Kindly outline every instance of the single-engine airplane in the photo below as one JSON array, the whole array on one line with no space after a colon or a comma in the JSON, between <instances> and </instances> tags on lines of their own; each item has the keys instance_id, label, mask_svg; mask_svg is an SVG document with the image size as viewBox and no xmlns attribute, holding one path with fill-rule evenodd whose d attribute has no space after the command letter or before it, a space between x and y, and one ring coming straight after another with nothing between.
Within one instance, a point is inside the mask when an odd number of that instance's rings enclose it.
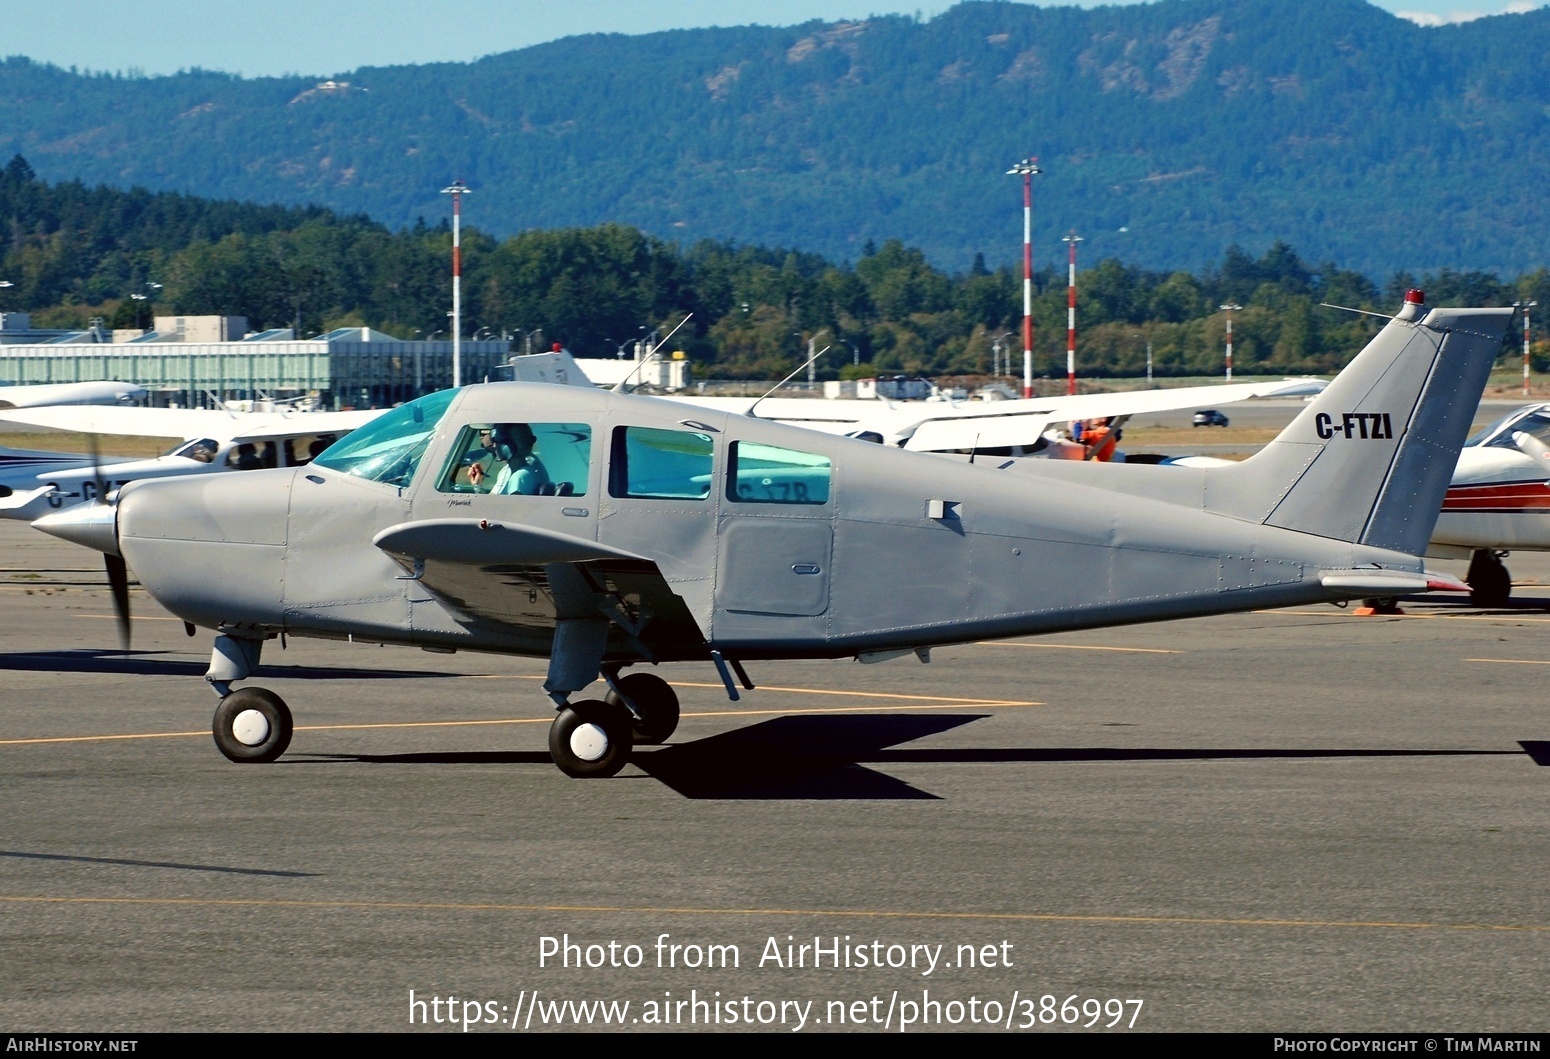
<instances>
[{"instance_id":1,"label":"single-engine airplane","mask_svg":"<svg viewBox=\"0 0 1550 1059\"><path fill-rule=\"evenodd\" d=\"M38 528L122 558L154 599L188 623L216 631L207 681L220 698L212 726L217 747L232 761L272 761L287 749L293 730L290 708L268 689L232 686L258 670L264 643L280 634L548 657L545 691L560 710L547 739L554 762L569 776L610 776L625 765L633 744L665 741L678 724L678 699L662 678L621 672L635 663L710 660L732 699L750 684L744 662L848 656L871 662L967 641L1439 589L1464 591L1461 581L1429 573L1420 557L1512 310L1430 309L1413 299L1271 445L1234 467L1187 468L934 456L652 398L548 385L504 383L437 392L390 411L300 468L129 483L115 506L88 505L39 519ZM601 676L609 688L603 699L577 697ZM878 578L879 566L906 563L908 576Z\"/></svg>"}]
</instances>

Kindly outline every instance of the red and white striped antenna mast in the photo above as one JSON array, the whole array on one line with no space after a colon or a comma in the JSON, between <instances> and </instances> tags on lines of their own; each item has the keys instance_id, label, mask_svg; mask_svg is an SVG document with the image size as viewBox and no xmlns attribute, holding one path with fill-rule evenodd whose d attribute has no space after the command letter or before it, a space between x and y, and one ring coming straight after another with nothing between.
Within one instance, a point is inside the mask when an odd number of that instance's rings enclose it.
<instances>
[{"instance_id":1,"label":"red and white striped antenna mast","mask_svg":"<svg viewBox=\"0 0 1550 1059\"><path fill-rule=\"evenodd\" d=\"M1067 349L1068 395L1075 395L1077 391L1075 367L1076 328L1076 244L1083 239L1073 231L1062 240L1069 246L1068 263L1068 331Z\"/></svg>"},{"instance_id":2,"label":"red and white striped antenna mast","mask_svg":"<svg viewBox=\"0 0 1550 1059\"><path fill-rule=\"evenodd\" d=\"M453 348L452 387L461 387L461 303L460 290L461 268L460 232L461 197L472 192L462 180L458 179L440 192L452 196L453 213L452 280L453 307L452 312L452 336Z\"/></svg>"},{"instance_id":3,"label":"red and white striped antenna mast","mask_svg":"<svg viewBox=\"0 0 1550 1059\"><path fill-rule=\"evenodd\" d=\"M1032 176L1043 173L1037 162L1037 158L1032 156L1017 163L1007 171L1008 175L1022 175L1024 184L1024 312L1023 335L1024 356L1023 373L1023 395L1024 399L1032 397L1032 360L1033 338L1032 313L1032 243L1031 238L1032 220Z\"/></svg>"},{"instance_id":4,"label":"red and white striped antenna mast","mask_svg":"<svg viewBox=\"0 0 1550 1059\"><path fill-rule=\"evenodd\" d=\"M1522 394L1526 397L1530 395L1530 310L1537 305L1537 301L1530 300L1519 303L1515 303L1523 309L1523 365Z\"/></svg>"},{"instance_id":5,"label":"red and white striped antenna mast","mask_svg":"<svg viewBox=\"0 0 1550 1059\"><path fill-rule=\"evenodd\" d=\"M1242 306L1234 303L1226 303L1218 307L1226 312L1226 318L1225 373L1225 380L1229 382L1233 379L1233 336L1232 313L1242 309Z\"/></svg>"}]
</instances>

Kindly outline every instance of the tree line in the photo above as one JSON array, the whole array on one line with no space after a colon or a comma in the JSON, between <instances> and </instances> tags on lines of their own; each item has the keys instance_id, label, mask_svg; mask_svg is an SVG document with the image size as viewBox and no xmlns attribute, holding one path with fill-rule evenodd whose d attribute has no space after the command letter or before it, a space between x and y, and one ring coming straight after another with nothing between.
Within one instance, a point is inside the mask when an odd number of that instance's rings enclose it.
<instances>
[{"instance_id":1,"label":"tree line","mask_svg":"<svg viewBox=\"0 0 1550 1059\"><path fill-rule=\"evenodd\" d=\"M1013 263L990 269L979 255L964 272L946 272L897 239L868 245L854 263L798 250L703 240L682 246L622 224L530 231L499 240L471 226L462 229L464 338L506 337L518 351L560 342L578 356L612 356L693 316L673 338L702 378L779 378L805 359L808 340L832 347L818 367L819 378L880 374L985 375L996 362L1021 364L1022 275ZM95 318L112 327L149 327L152 315L241 314L253 329L292 327L304 338L342 326L367 325L405 339L449 336L451 232L445 223L392 230L363 216L342 216L327 210L212 201L184 195L42 182L19 154L0 172L1 310L27 310L37 327L84 327ZM1544 269L1507 279L1474 270L1391 276L1381 283L1331 263L1311 264L1282 242L1256 258L1234 245L1201 273L1151 270L1104 258L1078 272L1078 366L1083 376L1136 376L1144 372L1149 344L1154 375L1209 375L1222 370L1225 305L1233 309L1236 374L1333 373L1376 331L1377 318L1323 307L1322 302L1375 313L1393 312L1408 287L1422 286L1433 305L1506 305L1534 299L1550 310L1550 274ZM1034 276L1035 374L1065 375L1066 269L1046 263Z\"/></svg>"}]
</instances>

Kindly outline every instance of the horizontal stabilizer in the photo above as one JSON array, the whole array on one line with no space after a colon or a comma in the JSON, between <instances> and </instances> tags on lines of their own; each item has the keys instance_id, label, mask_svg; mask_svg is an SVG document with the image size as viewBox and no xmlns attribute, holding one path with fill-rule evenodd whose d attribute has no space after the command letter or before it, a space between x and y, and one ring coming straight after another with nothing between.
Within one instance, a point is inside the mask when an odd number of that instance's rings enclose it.
<instances>
[{"instance_id":1,"label":"horizontal stabilizer","mask_svg":"<svg viewBox=\"0 0 1550 1059\"><path fill-rule=\"evenodd\" d=\"M1350 591L1353 596L1383 597L1436 591L1453 592L1470 592L1468 585L1449 575L1430 571L1420 574L1414 574L1397 571L1372 570L1327 572L1321 574L1320 583L1327 588Z\"/></svg>"}]
</instances>

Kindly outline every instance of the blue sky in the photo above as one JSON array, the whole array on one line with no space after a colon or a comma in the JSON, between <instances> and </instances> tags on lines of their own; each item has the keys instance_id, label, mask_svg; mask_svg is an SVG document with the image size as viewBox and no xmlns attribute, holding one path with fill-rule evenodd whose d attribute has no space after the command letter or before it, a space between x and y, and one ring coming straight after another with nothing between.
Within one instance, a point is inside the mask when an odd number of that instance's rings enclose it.
<instances>
[{"instance_id":1,"label":"blue sky","mask_svg":"<svg viewBox=\"0 0 1550 1059\"><path fill-rule=\"evenodd\" d=\"M8 0L0 9L7 16L0 32L0 53L91 70L137 70L153 76L195 66L256 76L290 73L329 75L363 66L469 60L562 37L591 32L642 33L674 28L744 24L789 25L814 19L837 20L876 13L937 14L953 4L934 0L898 4L880 0L596 0L469 0L445 4L412 0L204 0ZM1537 8L1543 0L1384 0L1378 6L1418 21L1436 23Z\"/></svg>"}]
</instances>

